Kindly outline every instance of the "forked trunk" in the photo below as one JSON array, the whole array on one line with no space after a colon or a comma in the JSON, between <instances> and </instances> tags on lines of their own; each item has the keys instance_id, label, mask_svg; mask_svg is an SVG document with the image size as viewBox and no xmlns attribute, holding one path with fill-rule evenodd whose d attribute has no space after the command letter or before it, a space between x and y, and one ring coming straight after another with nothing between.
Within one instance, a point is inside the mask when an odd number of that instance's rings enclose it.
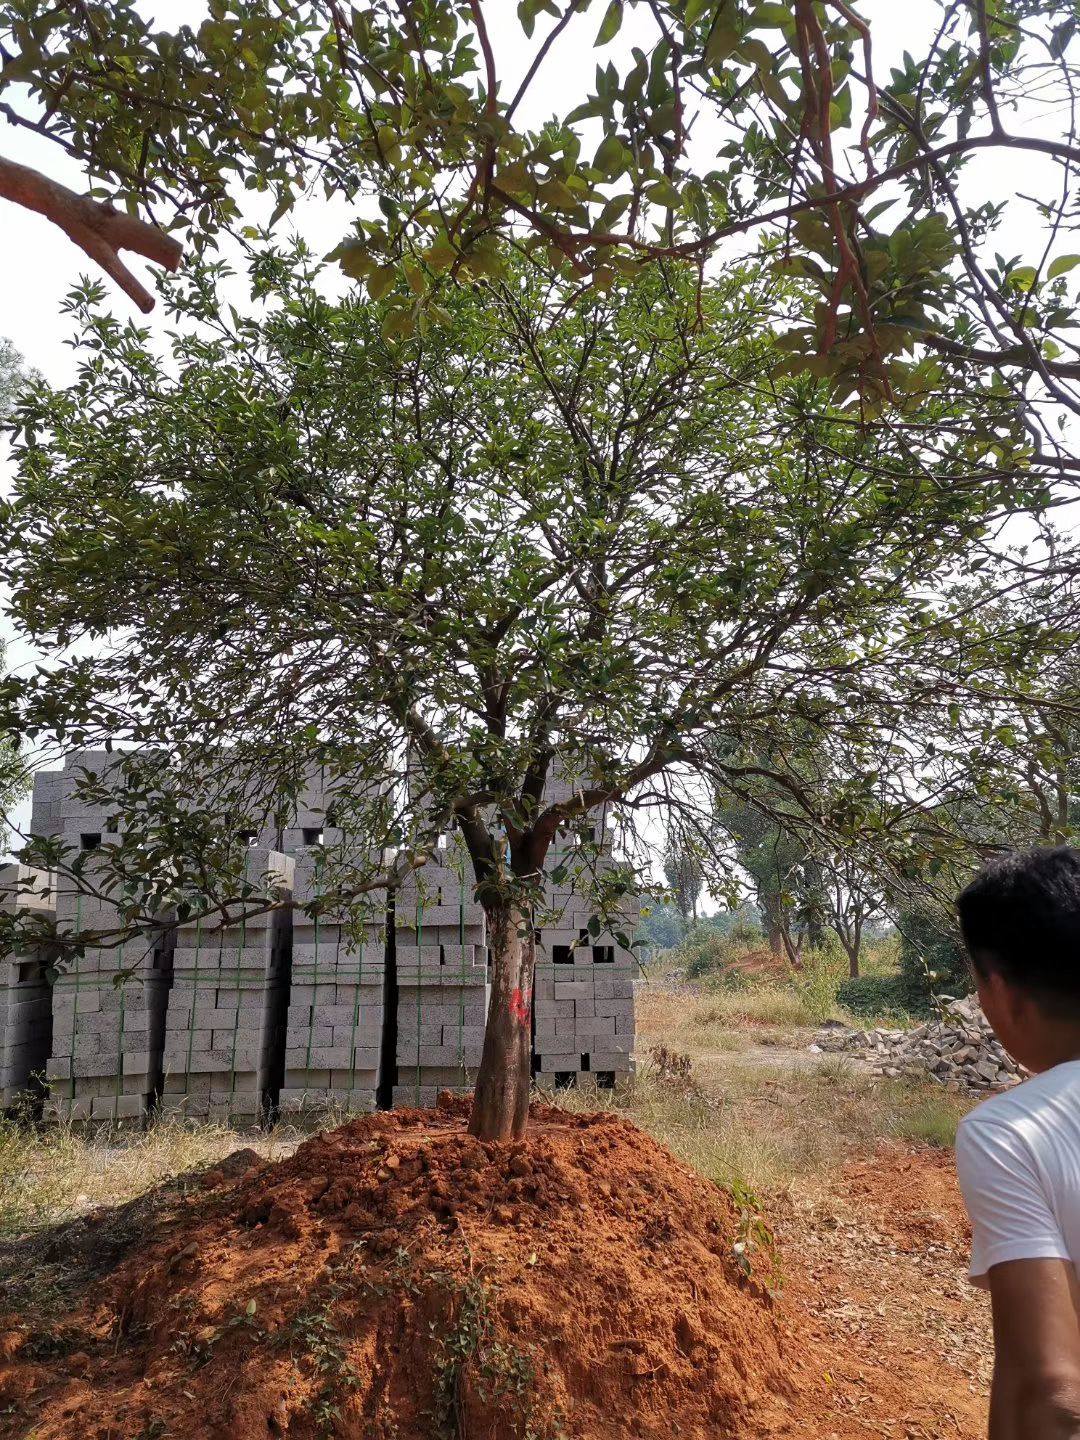
<instances>
[{"instance_id":1,"label":"forked trunk","mask_svg":"<svg viewBox=\"0 0 1080 1440\"><path fill-rule=\"evenodd\" d=\"M801 942L793 941L789 931L783 927L781 935L784 951L792 968L796 970L802 970Z\"/></svg>"},{"instance_id":2,"label":"forked trunk","mask_svg":"<svg viewBox=\"0 0 1080 1440\"><path fill-rule=\"evenodd\" d=\"M526 1132L531 1081L533 988L535 953L531 919L516 908L501 907L487 910L488 931L493 973L490 1006L469 1129L471 1134L485 1140L521 1139Z\"/></svg>"}]
</instances>

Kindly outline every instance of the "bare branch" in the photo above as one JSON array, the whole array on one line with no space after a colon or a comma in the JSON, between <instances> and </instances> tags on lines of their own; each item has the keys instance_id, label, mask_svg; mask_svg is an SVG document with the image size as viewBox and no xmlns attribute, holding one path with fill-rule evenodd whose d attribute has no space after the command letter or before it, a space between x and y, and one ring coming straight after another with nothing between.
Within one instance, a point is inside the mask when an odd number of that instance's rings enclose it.
<instances>
[{"instance_id":1,"label":"bare branch","mask_svg":"<svg viewBox=\"0 0 1080 1440\"><path fill-rule=\"evenodd\" d=\"M145 314L154 309L155 299L123 263L118 252L122 249L129 250L171 271L177 270L183 251L179 242L153 225L85 196L81 196L32 169L0 156L0 197L41 214L57 226L110 276Z\"/></svg>"}]
</instances>

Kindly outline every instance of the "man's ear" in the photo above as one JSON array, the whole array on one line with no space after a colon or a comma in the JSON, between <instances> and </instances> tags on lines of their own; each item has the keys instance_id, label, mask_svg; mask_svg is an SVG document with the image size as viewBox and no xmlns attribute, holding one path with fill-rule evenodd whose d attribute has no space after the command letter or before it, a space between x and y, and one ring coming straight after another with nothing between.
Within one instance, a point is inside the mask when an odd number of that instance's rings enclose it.
<instances>
[{"instance_id":1,"label":"man's ear","mask_svg":"<svg viewBox=\"0 0 1080 1440\"><path fill-rule=\"evenodd\" d=\"M977 989L980 1003L988 1018L994 1023L994 1017L1010 1019L1012 1015L1011 989L1003 979L1000 972L990 966L974 967Z\"/></svg>"},{"instance_id":2,"label":"man's ear","mask_svg":"<svg viewBox=\"0 0 1080 1440\"><path fill-rule=\"evenodd\" d=\"M1020 988L1011 983L997 969L992 969L980 979L980 990L985 992L983 1007L989 1016L991 1012L998 1018L998 1023L1005 1022L1012 1028L1025 1025L1030 1019L1033 1008L1037 1008L1034 1000Z\"/></svg>"}]
</instances>

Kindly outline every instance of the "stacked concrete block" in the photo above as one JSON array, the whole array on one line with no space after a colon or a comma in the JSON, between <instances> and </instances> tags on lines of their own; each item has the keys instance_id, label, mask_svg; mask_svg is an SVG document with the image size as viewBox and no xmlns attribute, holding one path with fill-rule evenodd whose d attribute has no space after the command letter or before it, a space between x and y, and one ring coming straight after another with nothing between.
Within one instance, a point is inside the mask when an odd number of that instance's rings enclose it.
<instances>
[{"instance_id":1,"label":"stacked concrete block","mask_svg":"<svg viewBox=\"0 0 1080 1440\"><path fill-rule=\"evenodd\" d=\"M480 1064L490 995L485 917L472 895L471 865L452 842L397 890L390 910L379 896L365 926L346 925L346 916L318 908L318 872L344 838L332 825L336 783L320 774L311 779L288 814L242 836L243 819L222 815L221 831L246 842L249 879L275 875L291 905L221 927L213 910L123 944L103 932L120 929L121 894L107 889L107 868L91 854L83 855L84 884L61 878L54 888L57 929L84 935L82 954L60 966L49 1017L47 969L40 957L6 957L0 981L0 1086L5 1097L53 1036L46 1069L55 1106L76 1119L138 1118L153 1104L189 1115L258 1119L274 1108L334 1107L365 1111L377 1104L432 1105L441 1089L470 1090ZM549 879L537 933L534 1072L540 1085L613 1084L633 1068L635 959L610 933L591 934L590 886L573 873L577 863L602 871L614 863L603 813L596 813L587 855L561 835L548 860L549 871L567 861L565 878ZM69 852L108 849L117 822L108 805L90 805L77 792L80 768L105 773L117 758L101 751L72 755L65 770L37 776L32 825L35 834L60 836ZM564 773L549 784L545 801L569 800L581 786ZM637 917L628 914L614 929L629 930ZM205 811L213 833L212 796Z\"/></svg>"},{"instance_id":2,"label":"stacked concrete block","mask_svg":"<svg viewBox=\"0 0 1080 1440\"><path fill-rule=\"evenodd\" d=\"M301 852L296 861L293 922L291 983L287 1025L284 1081L280 1095L280 1108L287 1112L318 1105L365 1112L376 1107L381 1075L381 1051L385 1014L386 955L385 907L381 900L357 934L342 923L345 917L318 909L314 915L304 909L320 898L318 856Z\"/></svg>"},{"instance_id":3,"label":"stacked concrete block","mask_svg":"<svg viewBox=\"0 0 1080 1440\"><path fill-rule=\"evenodd\" d=\"M55 836L63 832L61 812L64 795L65 779L64 770L37 772L34 777L31 817L31 835L44 837Z\"/></svg>"},{"instance_id":4,"label":"stacked concrete block","mask_svg":"<svg viewBox=\"0 0 1080 1440\"><path fill-rule=\"evenodd\" d=\"M440 1090L471 1091L480 1062L489 998L485 917L482 907L471 898L471 885L446 849L414 875L396 892L394 912L394 951L397 994L396 1017L397 1076L392 1093L394 1105L433 1106Z\"/></svg>"},{"instance_id":5,"label":"stacked concrete block","mask_svg":"<svg viewBox=\"0 0 1080 1440\"><path fill-rule=\"evenodd\" d=\"M287 904L221 927L220 916L195 917L176 928L172 983L165 1031L162 1109L195 1117L259 1119L276 1103L283 1076L282 1063L291 966L292 914ZM271 850L253 847L245 855L249 883L290 900L294 875L293 859Z\"/></svg>"},{"instance_id":6,"label":"stacked concrete block","mask_svg":"<svg viewBox=\"0 0 1080 1440\"><path fill-rule=\"evenodd\" d=\"M48 970L48 958L43 945L24 946L0 958L0 1108L16 1107L26 1099L40 1097L51 1047L52 1029L51 987ZM51 876L18 863L0 867L0 911L50 922L56 914Z\"/></svg>"},{"instance_id":7,"label":"stacked concrete block","mask_svg":"<svg viewBox=\"0 0 1080 1440\"><path fill-rule=\"evenodd\" d=\"M121 939L123 898L104 864L94 854L119 839L111 804L86 801L78 792L81 770L106 777L119 757L102 752L72 753L58 782L46 771L35 783L35 833L59 834L69 856L83 851L81 878L59 875L56 885L56 922L59 935L82 938L81 952L60 959L52 993L52 1045L47 1067L52 1108L73 1119L115 1120L140 1118L155 1102L160 1088L164 1017L170 978L170 947L160 931L145 930L136 938Z\"/></svg>"},{"instance_id":8,"label":"stacked concrete block","mask_svg":"<svg viewBox=\"0 0 1080 1440\"><path fill-rule=\"evenodd\" d=\"M340 839L340 832L333 829L333 799L331 778L323 771L317 771L309 777L297 799L294 810L288 817L288 823L281 836L281 848L285 853L299 855L314 846Z\"/></svg>"},{"instance_id":9,"label":"stacked concrete block","mask_svg":"<svg viewBox=\"0 0 1080 1440\"><path fill-rule=\"evenodd\" d=\"M576 866L599 875L613 866L611 832L605 829L603 811L596 811L585 822L594 846L587 855L575 850L568 838L561 838L550 850L545 867L548 875L561 867L567 874L557 882L550 878L545 888L545 910L552 923L540 926L536 934L536 975L534 997L534 1078L540 1087L559 1088L589 1083L608 1089L632 1071L635 1036L634 982L639 968L632 952L620 945L611 930L593 933L594 915L583 878L574 874ZM551 778L545 790L545 804L567 801L582 787L564 772ZM627 908L614 927L628 936L639 919L635 908Z\"/></svg>"},{"instance_id":10,"label":"stacked concrete block","mask_svg":"<svg viewBox=\"0 0 1080 1440\"><path fill-rule=\"evenodd\" d=\"M589 932L589 911L564 911L560 928L543 928L537 933L535 993L534 1075L538 1084L549 1089L575 1085L588 1077L599 1087L610 1088L632 1071L635 1034L634 987L638 964L631 953L619 945L610 931L594 936Z\"/></svg>"}]
</instances>

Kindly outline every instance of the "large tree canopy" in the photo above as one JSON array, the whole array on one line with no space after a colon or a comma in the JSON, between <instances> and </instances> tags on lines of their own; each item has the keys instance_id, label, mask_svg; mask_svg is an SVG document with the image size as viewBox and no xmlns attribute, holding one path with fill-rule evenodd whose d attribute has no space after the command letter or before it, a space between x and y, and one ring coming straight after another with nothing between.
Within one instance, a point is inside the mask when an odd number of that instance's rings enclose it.
<instances>
[{"instance_id":1,"label":"large tree canopy","mask_svg":"<svg viewBox=\"0 0 1080 1440\"><path fill-rule=\"evenodd\" d=\"M387 339L394 302L329 304L305 255L265 253L254 266L261 320L220 310L209 268L171 291L180 327L165 361L139 330L100 312L93 289L77 299L84 364L71 389L32 388L16 415L17 486L5 513L4 573L19 623L56 667L5 686L8 723L74 746L104 742L145 747L172 765L167 795L151 777L117 800L123 834L109 853L133 923L180 895L236 882L196 810L207 767L219 755L218 808L231 795L237 815L285 807L312 764L352 778L334 808L343 839L321 872L348 899L387 878L369 855L393 848L399 865L422 863L437 830L456 828L467 847L493 939L494 995L474 1125L495 1135L525 1124L529 1034L509 996L531 991L535 883L552 841L601 803L626 818L694 783L749 794L769 748L752 737L811 726L858 751L932 707L939 716L983 651L948 590L978 559L991 527L1009 514L1050 504L1051 488L1026 462L1026 441L1009 398L988 390L974 407L942 388L925 394L918 424L866 428L831 408L826 385L809 375L776 379L767 317L798 313L783 281L744 269L699 288L683 267L660 264L635 281L585 293L522 265L493 289L448 291L445 322ZM598 919L616 910L633 874L589 867L586 838L578 848ZM573 799L546 805L544 785L559 762L578 776ZM79 872L52 844L27 853ZM1012 656L1018 673L1038 660L1038 645Z\"/></svg>"},{"instance_id":2,"label":"large tree canopy","mask_svg":"<svg viewBox=\"0 0 1080 1440\"><path fill-rule=\"evenodd\" d=\"M915 344L970 378L986 369L1078 408L1080 353L1069 332L1075 314L1067 236L1076 219L1078 29L1074 0L936 0L922 34L913 22L910 52L890 68L874 42L881 26L844 0L519 0L515 22L486 0L379 0L346 7L334 1L213 0L201 25L155 30L139 0L43 7L31 0L0 2L0 103L8 120L44 136L84 163L96 189L85 201L0 158L0 195L49 213L147 309L153 299L117 259L122 245L173 266L176 247L128 208L205 238L222 224L244 224L243 189L272 192L280 218L310 184L357 202L358 220L339 251L343 265L381 296L404 268L412 287L409 324L449 277L500 277L512 246L526 245L536 260L596 286L658 254L704 261L727 236L763 230L778 240L777 263L803 278L820 303L807 328L790 339L795 355L873 400L912 389L908 358ZM1034 195L982 194L963 183L971 158L994 151L1032 155ZM534 94L550 105L561 52L583 44L597 47L596 83L583 94L559 86L556 112L538 129ZM1010 201L1047 229L1023 257L997 256L988 242Z\"/></svg>"}]
</instances>

